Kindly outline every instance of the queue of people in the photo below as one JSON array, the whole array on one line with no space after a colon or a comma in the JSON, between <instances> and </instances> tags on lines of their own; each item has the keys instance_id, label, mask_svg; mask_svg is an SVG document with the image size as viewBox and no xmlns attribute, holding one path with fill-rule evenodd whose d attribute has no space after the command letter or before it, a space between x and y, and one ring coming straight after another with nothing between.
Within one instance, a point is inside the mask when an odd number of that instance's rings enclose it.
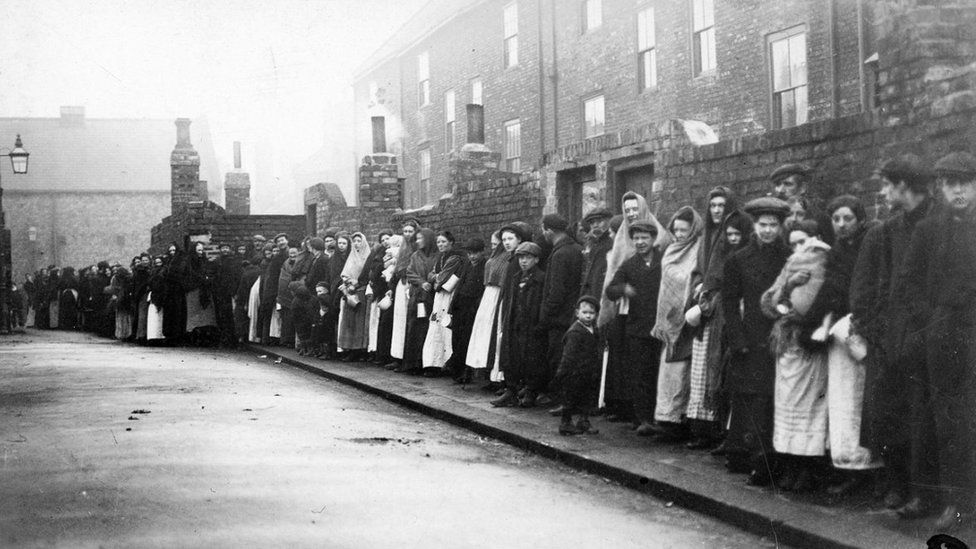
<instances>
[{"instance_id":1,"label":"queue of people","mask_svg":"<svg viewBox=\"0 0 976 549\"><path fill-rule=\"evenodd\" d=\"M637 192L623 194L618 212L596 207L575 225L556 213L544 216L538 228L519 221L503 225L486 241L476 237L459 244L452 233L407 220L395 231L383 230L372 243L363 233L333 229L295 243L285 234L253 238L252 247L220 245L220 256L208 259L200 242L186 250L174 242L163 256L134 258L128 267L100 263L77 274L70 268L40 270L23 284L30 303L29 323L39 328L78 329L141 343L238 345L241 341L292 347L302 356L376 364L401 375L452 376L457 384L481 383L495 407L548 407L564 436L596 433L591 417L597 413L661 444L679 444L723 458L730 473L747 475L748 484L798 492L824 489L835 495L868 488L905 519L938 515L936 527L945 532L972 519L976 500L976 156L957 151L942 158L931 168L911 153L889 159L874 173L892 213L884 222L868 221L865 205L852 195L835 196L822 207L806 195L812 170L797 163L773 171L769 195L740 204L732 190L719 185L708 192L702 212L687 204L662 224Z\"/></svg>"}]
</instances>

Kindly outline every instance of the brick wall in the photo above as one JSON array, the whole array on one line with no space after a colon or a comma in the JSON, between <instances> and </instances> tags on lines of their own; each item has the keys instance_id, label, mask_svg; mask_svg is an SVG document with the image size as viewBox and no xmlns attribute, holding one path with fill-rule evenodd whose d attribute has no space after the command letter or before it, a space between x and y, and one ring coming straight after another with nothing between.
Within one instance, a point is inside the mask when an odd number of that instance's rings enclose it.
<instances>
[{"instance_id":1,"label":"brick wall","mask_svg":"<svg viewBox=\"0 0 976 549\"><path fill-rule=\"evenodd\" d=\"M209 234L211 243L230 243L234 248L239 244L250 244L252 235L260 234L269 239L281 232L288 234L293 243L298 244L305 235L305 215L229 215L219 206L211 202L195 202L179 213L165 218L151 230L151 253L162 253L171 242L184 243L187 236Z\"/></svg>"},{"instance_id":2,"label":"brick wall","mask_svg":"<svg viewBox=\"0 0 976 549\"><path fill-rule=\"evenodd\" d=\"M228 213L234 215L250 215L250 195L251 187L249 174L242 172L228 172L225 176L225 206Z\"/></svg>"},{"instance_id":3,"label":"brick wall","mask_svg":"<svg viewBox=\"0 0 976 549\"><path fill-rule=\"evenodd\" d=\"M121 262L126 265L131 257L149 248L151 227L170 206L170 195L166 192L33 192L9 190L4 193L4 204L12 240L12 260L14 279L19 282L26 271L49 265L83 267L104 259ZM36 240L31 242L27 234L30 227L36 228Z\"/></svg>"}]
</instances>

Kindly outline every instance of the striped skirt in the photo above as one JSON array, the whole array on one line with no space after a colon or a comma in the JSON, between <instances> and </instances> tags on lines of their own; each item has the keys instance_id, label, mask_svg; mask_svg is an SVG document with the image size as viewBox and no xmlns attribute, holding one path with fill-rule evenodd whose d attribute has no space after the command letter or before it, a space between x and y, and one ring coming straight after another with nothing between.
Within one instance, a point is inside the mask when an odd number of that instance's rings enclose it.
<instances>
[{"instance_id":1,"label":"striped skirt","mask_svg":"<svg viewBox=\"0 0 976 549\"><path fill-rule=\"evenodd\" d=\"M717 415L716 411L706 406L705 401L706 397L708 369L707 364L708 350L711 334L711 326L705 326L701 340L694 338L693 342L690 372L690 391L686 415L688 419L704 421L715 421Z\"/></svg>"}]
</instances>

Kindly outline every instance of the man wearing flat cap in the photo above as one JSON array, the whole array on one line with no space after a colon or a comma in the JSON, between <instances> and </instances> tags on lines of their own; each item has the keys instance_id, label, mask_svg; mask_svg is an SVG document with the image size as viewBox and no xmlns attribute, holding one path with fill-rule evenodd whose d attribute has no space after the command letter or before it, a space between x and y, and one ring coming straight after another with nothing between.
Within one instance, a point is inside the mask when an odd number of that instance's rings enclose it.
<instances>
[{"instance_id":1,"label":"man wearing flat cap","mask_svg":"<svg viewBox=\"0 0 976 549\"><path fill-rule=\"evenodd\" d=\"M540 323L540 315L545 274L538 266L542 252L541 247L532 242L521 242L515 250L519 271L513 275L511 294L506 307L502 312L503 333L508 334L505 340L510 358L504 365L505 392L490 404L496 407L508 407L522 404L516 396L524 388L528 391L541 387L546 380L545 352L546 346L545 332Z\"/></svg>"},{"instance_id":2,"label":"man wearing flat cap","mask_svg":"<svg viewBox=\"0 0 976 549\"><path fill-rule=\"evenodd\" d=\"M944 203L940 211L919 222L907 250L898 292L908 300L914 328L923 335L931 407L935 420L938 453L938 490L943 510L935 525L936 531L946 532L972 522L976 505L976 415L973 408L976 401L976 262L976 157L967 152L953 152L941 158L935 165L937 181Z\"/></svg>"},{"instance_id":3,"label":"man wearing flat cap","mask_svg":"<svg viewBox=\"0 0 976 549\"><path fill-rule=\"evenodd\" d=\"M603 289L603 285L607 267L607 256L613 245L613 240L610 234L610 222L613 216L609 209L598 206L585 215L584 222L590 226L584 249L584 262L581 291L581 295L601 296Z\"/></svg>"},{"instance_id":4,"label":"man wearing flat cap","mask_svg":"<svg viewBox=\"0 0 976 549\"><path fill-rule=\"evenodd\" d=\"M554 392L547 386L555 374L561 359L563 335L574 321L575 302L579 295L583 265L583 255L581 246L568 234L568 222L559 214L548 214L542 219L543 237L551 246L544 283L540 325L545 329L548 342L546 360L548 367L538 387L529 387L519 404L525 407L532 407L540 393L545 393L550 401Z\"/></svg>"},{"instance_id":5,"label":"man wearing flat cap","mask_svg":"<svg viewBox=\"0 0 976 549\"><path fill-rule=\"evenodd\" d=\"M754 220L755 235L746 246L731 255L724 264L721 297L726 324L725 335L732 360L726 372L725 383L731 394L731 418L727 438L724 444L730 472L750 473L748 484L767 485L773 481L773 453L767 451L772 448L773 400L775 373L775 358L771 352L768 341L774 321L764 315L760 306L761 295L771 287L785 264L791 252L783 239L783 223L789 211L789 205L777 197L763 197L748 202L744 209Z\"/></svg>"},{"instance_id":6,"label":"man wearing flat cap","mask_svg":"<svg viewBox=\"0 0 976 549\"><path fill-rule=\"evenodd\" d=\"M264 257L264 252L263 252L266 241L265 237L259 234L257 234L252 237L253 248L249 256L249 261L253 264L258 264Z\"/></svg>"},{"instance_id":7,"label":"man wearing flat cap","mask_svg":"<svg viewBox=\"0 0 976 549\"><path fill-rule=\"evenodd\" d=\"M833 242L833 236L831 220L821 209L822 204L812 199L807 193L809 183L813 173L812 169L804 164L798 163L790 163L779 166L771 173L770 178L773 188L769 196L778 198L786 202L789 207L796 207L806 219L812 219L817 222L823 240L829 244Z\"/></svg>"},{"instance_id":8,"label":"man wearing flat cap","mask_svg":"<svg viewBox=\"0 0 976 549\"><path fill-rule=\"evenodd\" d=\"M879 193L893 213L886 221L869 229L864 238L854 269L850 290L852 331L867 340L866 373L860 445L884 456L887 486L885 505L906 518L915 518L930 511L935 497L927 487L936 485L934 455L928 449L935 447L933 420L927 395L927 373L925 367L925 351L919 335L911 333L906 299L896 292L907 248L919 222L928 217L933 208L930 192L934 174L916 154L905 154L884 161L873 175L882 184Z\"/></svg>"},{"instance_id":9,"label":"man wearing flat cap","mask_svg":"<svg viewBox=\"0 0 976 549\"><path fill-rule=\"evenodd\" d=\"M628 230L636 250L635 254L623 262L606 288L606 297L612 301L627 297L629 304L629 311L625 317L626 357L619 364L622 379L636 380L622 389L617 407L624 417L631 415L625 408L631 402L632 415L638 423L638 435L649 436L654 434L654 416L661 342L650 335L656 319L657 302L661 278L661 252L653 245L659 233L657 226L650 221L638 219L629 225Z\"/></svg>"}]
</instances>

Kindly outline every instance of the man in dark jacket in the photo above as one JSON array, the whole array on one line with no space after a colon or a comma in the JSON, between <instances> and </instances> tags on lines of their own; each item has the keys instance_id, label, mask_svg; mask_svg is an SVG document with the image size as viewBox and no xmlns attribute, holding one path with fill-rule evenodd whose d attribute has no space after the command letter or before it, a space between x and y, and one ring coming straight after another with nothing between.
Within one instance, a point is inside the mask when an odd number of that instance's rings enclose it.
<instances>
[{"instance_id":1,"label":"man in dark jacket","mask_svg":"<svg viewBox=\"0 0 976 549\"><path fill-rule=\"evenodd\" d=\"M511 358L504 367L506 390L499 398L491 402L492 406L499 407L513 406L520 403L516 397L523 384L530 391L540 388L546 375L544 360L545 339L546 331L541 325L540 309L542 302L545 273L537 267L543 250L534 242L521 242L515 252L520 270L514 277L510 304L501 320Z\"/></svg>"},{"instance_id":2,"label":"man in dark jacket","mask_svg":"<svg viewBox=\"0 0 976 549\"><path fill-rule=\"evenodd\" d=\"M806 198L807 202L811 207L807 213L807 217L817 222L823 240L829 244L833 242L833 235L831 221L828 215L824 214L817 206L817 202L807 195L807 189L813 170L804 164L794 163L789 163L780 166L771 173L770 178L773 188L771 195L787 202L793 198Z\"/></svg>"},{"instance_id":3,"label":"man in dark jacket","mask_svg":"<svg viewBox=\"0 0 976 549\"><path fill-rule=\"evenodd\" d=\"M607 255L613 247L613 240L610 236L610 221L613 215L607 208L599 207L590 211L584 218L584 223L589 225L586 245L584 249L584 263L581 288L581 295L602 296L604 280L607 268Z\"/></svg>"},{"instance_id":4,"label":"man in dark jacket","mask_svg":"<svg viewBox=\"0 0 976 549\"><path fill-rule=\"evenodd\" d=\"M852 314L852 331L867 340L865 395L861 428L861 445L881 454L885 460L888 489L884 499L885 505L907 518L919 517L932 510L934 495L928 487L936 485L934 455L934 432L927 394L927 375L924 365L924 348L918 335L908 333L906 300L897 294L898 276L904 260L904 255L916 227L932 210L930 186L934 176L917 155L907 154L885 161L875 173L882 186L880 192L894 215L884 222L869 229L864 238L850 289L850 306Z\"/></svg>"},{"instance_id":5,"label":"man in dark jacket","mask_svg":"<svg viewBox=\"0 0 976 549\"><path fill-rule=\"evenodd\" d=\"M754 218L755 235L745 247L731 255L723 266L722 305L726 321L724 337L732 359L724 377L726 389L731 395L731 419L725 447L730 472L751 472L748 482L754 485L769 485L773 479L773 453L767 451L772 448L773 400L775 372L775 358L770 350L768 340L774 322L763 314L760 304L761 295L773 284L791 253L782 236L782 224L790 209L786 202L771 196L749 201L744 210Z\"/></svg>"},{"instance_id":6,"label":"man in dark jacket","mask_svg":"<svg viewBox=\"0 0 976 549\"><path fill-rule=\"evenodd\" d=\"M628 229L637 253L625 261L617 271L605 290L607 297L614 302L626 296L629 303L629 310L626 316L624 331L627 341L626 358L618 365L627 372L622 374L623 378L633 380L629 393L620 395L620 401L632 401L634 417L638 423L637 434L641 436L649 436L655 433L654 416L661 342L650 335L655 322L661 278L661 261L660 252L654 245L658 232L656 225L648 221L638 220L631 224Z\"/></svg>"},{"instance_id":7,"label":"man in dark jacket","mask_svg":"<svg viewBox=\"0 0 976 549\"><path fill-rule=\"evenodd\" d=\"M233 299L239 288L242 274L242 261L232 253L230 245L223 242L220 247L220 256L217 261L213 286L214 313L217 326L220 332L220 342L221 346L236 347L235 323L233 313Z\"/></svg>"},{"instance_id":8,"label":"man in dark jacket","mask_svg":"<svg viewBox=\"0 0 976 549\"><path fill-rule=\"evenodd\" d=\"M241 275L237 290L235 297L235 306L234 311L237 340L242 343L247 343L249 336L249 313L248 309L251 290L257 280L261 275L262 270L259 264L251 264L249 259L241 262Z\"/></svg>"},{"instance_id":9,"label":"man in dark jacket","mask_svg":"<svg viewBox=\"0 0 976 549\"><path fill-rule=\"evenodd\" d=\"M522 399L521 405L527 407L535 406L538 391L551 391L548 385L558 369L561 358L564 334L574 321L575 302L579 296L583 263L582 247L567 233L568 225L566 220L557 214L550 214L543 217L543 233L545 240L553 246L548 260L541 308L541 324L546 328L548 341L546 358L548 367L538 389L530 387ZM544 399L542 404L548 403Z\"/></svg>"},{"instance_id":10,"label":"man in dark jacket","mask_svg":"<svg viewBox=\"0 0 976 549\"><path fill-rule=\"evenodd\" d=\"M277 302L278 284L282 267L288 258L288 234L280 233L274 237L274 244L277 250L277 254L273 256L262 275L259 318L261 343L266 345L277 343L270 340L269 332L271 319Z\"/></svg>"},{"instance_id":11,"label":"man in dark jacket","mask_svg":"<svg viewBox=\"0 0 976 549\"><path fill-rule=\"evenodd\" d=\"M934 167L945 203L941 211L919 222L907 250L900 280L901 294L908 300L914 328L923 335L932 411L935 419L939 465L938 488L944 509L935 526L935 531L946 532L973 521L976 492L976 359L976 157L966 152L954 152L940 159Z\"/></svg>"},{"instance_id":12,"label":"man in dark jacket","mask_svg":"<svg viewBox=\"0 0 976 549\"><path fill-rule=\"evenodd\" d=\"M462 384L470 382L471 370L464 364L476 314L484 291L484 275L486 262L485 251L485 243L483 239L475 237L467 241L463 248L467 254L469 264L462 274L463 276L457 288L450 308L452 340L452 354L447 366L453 374L455 381Z\"/></svg>"}]
</instances>

